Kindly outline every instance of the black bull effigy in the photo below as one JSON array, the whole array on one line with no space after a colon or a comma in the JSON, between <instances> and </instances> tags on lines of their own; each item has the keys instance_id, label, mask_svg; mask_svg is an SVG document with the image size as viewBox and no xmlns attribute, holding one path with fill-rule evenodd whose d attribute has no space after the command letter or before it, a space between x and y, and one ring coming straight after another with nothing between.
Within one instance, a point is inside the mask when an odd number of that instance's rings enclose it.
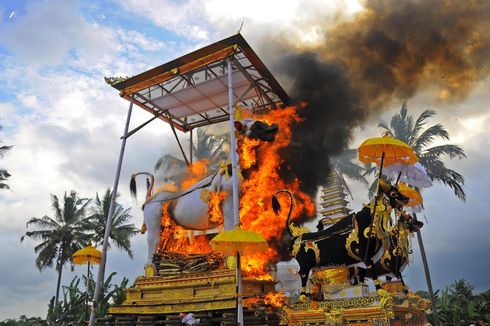
<instances>
[{"instance_id":1,"label":"black bull effigy","mask_svg":"<svg viewBox=\"0 0 490 326\"><path fill-rule=\"evenodd\" d=\"M290 246L291 254L298 261L300 268L299 273L302 284L301 294L305 294L309 274L312 268L319 266L352 265L363 263L374 280L377 291L382 291L380 283L377 279L377 274L373 264L383 249L383 241L387 240L389 235L387 231L391 222L390 214L393 209L400 211L403 205L408 204L408 198L399 192L396 187L381 179L379 185L380 192L376 198L377 204L373 205L374 201L364 207L361 211L348 215L332 226L325 230L314 232L305 232L305 229L296 227L289 221L293 207L293 196L288 190L280 190L273 197L273 208L277 212L280 208L276 195L282 192L289 194L291 202L287 220L287 228L292 238ZM372 207L376 207L374 213Z\"/></svg>"}]
</instances>

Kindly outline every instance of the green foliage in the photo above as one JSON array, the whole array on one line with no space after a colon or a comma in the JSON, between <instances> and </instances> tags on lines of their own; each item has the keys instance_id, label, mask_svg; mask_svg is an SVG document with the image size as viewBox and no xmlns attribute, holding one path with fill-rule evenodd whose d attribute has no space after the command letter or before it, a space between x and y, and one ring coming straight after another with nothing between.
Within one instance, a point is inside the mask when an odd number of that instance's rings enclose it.
<instances>
[{"instance_id":1,"label":"green foliage","mask_svg":"<svg viewBox=\"0 0 490 326\"><path fill-rule=\"evenodd\" d=\"M342 153L335 157L331 158L331 166L338 172L343 176L345 176L353 180L355 180L364 184L367 185L369 184L365 177L367 172L366 168L353 162L357 157L357 149L345 149Z\"/></svg>"},{"instance_id":2,"label":"green foliage","mask_svg":"<svg viewBox=\"0 0 490 326\"><path fill-rule=\"evenodd\" d=\"M21 238L21 242L27 237L42 242L33 248L37 254L36 265L41 271L47 268L55 267L58 274L58 283L56 289L55 301L58 302L63 267L70 262L73 254L87 244L91 239L96 244L101 244L104 236L107 218L112 196L112 192L108 188L101 201L97 193L94 205L90 207L91 200L86 198L79 198L75 191L71 191L69 195L65 192L62 201L56 195L51 195L51 203L54 213L54 218L46 216L39 218L31 218L27 223L27 228L34 225L37 230L29 230ZM126 224L130 217L129 209L124 209L120 204L115 203L112 226L110 236L110 242L123 249L132 257L130 246L130 237L139 231L131 224ZM57 307L53 304L52 309L55 316ZM87 213L91 214L86 217Z\"/></svg>"},{"instance_id":3,"label":"green foliage","mask_svg":"<svg viewBox=\"0 0 490 326\"><path fill-rule=\"evenodd\" d=\"M85 289L79 289L81 279L77 276L74 277L68 286L63 286L63 300L56 303L54 296L51 300L48 307L48 313L46 319L47 325L58 325L62 326L69 325L83 325L85 320L89 315L89 308L86 301L90 302L95 290L95 282L91 273L88 280L88 292L87 289L87 278L84 276ZM124 302L124 290L127 286L128 282L128 278L123 278L120 284L113 284L112 279L117 273L113 272L106 279L102 286L97 309L98 317L104 317L110 304L114 303L118 304Z\"/></svg>"},{"instance_id":4,"label":"green foliage","mask_svg":"<svg viewBox=\"0 0 490 326\"><path fill-rule=\"evenodd\" d=\"M441 292L441 295L436 298L436 304L439 316L444 325L467 325L477 321L485 321L488 323L490 320L490 290L477 295L473 295L473 286L463 279L457 280Z\"/></svg>"},{"instance_id":5,"label":"green foliage","mask_svg":"<svg viewBox=\"0 0 490 326\"><path fill-rule=\"evenodd\" d=\"M229 138L227 134L219 135L212 135L200 127L197 131L197 138L193 142L192 150L194 162L205 159L208 160L208 171L214 171L218 169L221 162L225 162L228 160L229 150ZM156 178L162 177L162 179L172 178L172 181L178 181L181 173L185 173L186 163L181 159L175 157L169 154L164 154L157 162L154 168Z\"/></svg>"},{"instance_id":6,"label":"green foliage","mask_svg":"<svg viewBox=\"0 0 490 326\"><path fill-rule=\"evenodd\" d=\"M18 320L14 319L9 319L2 321L0 321L0 326L47 326L48 324L46 321L39 317L26 317L25 315L21 315Z\"/></svg>"},{"instance_id":7,"label":"green foliage","mask_svg":"<svg viewBox=\"0 0 490 326\"><path fill-rule=\"evenodd\" d=\"M85 231L89 235L95 246L102 244L105 232L107 218L109 213L110 204L112 199L112 191L108 188L101 199L97 192L94 202L95 205L90 209L91 215L82 221L82 226ZM110 240L109 245L110 247L111 242L121 249L127 252L130 257L133 257L130 240L131 237L140 231L132 224L127 223L131 216L129 212L130 208L126 209L121 205L115 201L111 231L109 237Z\"/></svg>"},{"instance_id":8,"label":"green foliage","mask_svg":"<svg viewBox=\"0 0 490 326\"><path fill-rule=\"evenodd\" d=\"M0 169L0 189L10 189L8 185L5 183L10 176L11 176L9 172L8 171L4 169ZM9 146L3 145L1 146L0 147L0 158L3 158L4 156L13 146ZM0 127L0 131L2 129L1 125ZM2 144L2 142L0 139L0 144Z\"/></svg>"},{"instance_id":9,"label":"green foliage","mask_svg":"<svg viewBox=\"0 0 490 326\"><path fill-rule=\"evenodd\" d=\"M36 246L34 250L38 255L35 262L37 267L41 271L54 265L58 275L58 282L56 290L56 301L59 296L60 283L62 271L64 266L71 261L71 256L85 244L89 238L81 226L81 222L85 216L86 208L91 200L84 198L79 198L75 191L71 191L69 195L65 192L64 196L61 202L56 195L51 195L51 203L54 213L54 218L46 216L39 218L32 217L26 224L27 229L31 225L36 226L38 230L28 231L21 238L22 242L27 237L36 240L41 240L41 243Z\"/></svg>"}]
</instances>

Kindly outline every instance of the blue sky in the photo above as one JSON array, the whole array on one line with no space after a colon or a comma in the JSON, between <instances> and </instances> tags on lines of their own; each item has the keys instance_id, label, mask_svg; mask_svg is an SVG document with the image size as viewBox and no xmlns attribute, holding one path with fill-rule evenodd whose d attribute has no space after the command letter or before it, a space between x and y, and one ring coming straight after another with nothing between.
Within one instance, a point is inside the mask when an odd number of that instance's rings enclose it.
<instances>
[{"instance_id":1,"label":"blue sky","mask_svg":"<svg viewBox=\"0 0 490 326\"><path fill-rule=\"evenodd\" d=\"M45 316L48 301L54 295L56 276L53 270L38 271L34 264L33 240L19 241L28 219L50 214L49 194L62 195L64 191L75 190L84 197L94 197L112 185L127 106L114 90L105 84L103 77L133 75L173 59L187 52L235 33L244 20L242 34L266 63L273 62L275 53L268 52L265 40L270 37L287 39L291 46L310 48L321 42L324 31L335 24L339 15L351 20L363 7L356 1L227 1L223 0L157 1L87 1L41 0L37 1L0 1L0 123L4 128L0 133L0 139L6 144L16 145L0 162L0 166L13 174L8 183L12 189L0 193L0 302L0 320L25 314L31 316ZM429 90L421 91L409 100L410 113L417 114L430 107L439 113L430 123L443 123L450 133L451 142L464 147L468 156L466 160L447 160L448 166L462 173L466 179L467 203L457 200L450 190L438 185L424 192L427 220L423 232L435 288L443 288L456 279L465 278L479 290L490 289L490 281L484 272L490 269L488 254L490 221L487 210L489 175L487 170L490 159L490 138L486 127L490 119L490 82L486 76L480 80L466 98L454 103L436 101ZM126 184L131 173L137 170L151 170L161 153L179 154L167 124L154 122L129 140L122 173L120 202L127 206L133 205ZM136 236L133 240L134 259L115 249L110 250L107 269L132 280L142 274L146 248L144 236ZM364 133L355 135L351 146L356 146L363 138L380 135L376 125L379 120L388 119L401 105L401 101L392 101L381 113L368 117ZM414 289L425 289L424 276L415 239L413 262L405 272L407 283ZM367 190L353 181L354 201L351 206L357 210L367 199ZM135 126L148 119L147 113L136 110L131 125ZM73 276L84 272L83 268L76 267L75 273L65 268L63 280L66 284ZM132 210L135 224L139 226L142 218L140 210L135 206Z\"/></svg>"}]
</instances>

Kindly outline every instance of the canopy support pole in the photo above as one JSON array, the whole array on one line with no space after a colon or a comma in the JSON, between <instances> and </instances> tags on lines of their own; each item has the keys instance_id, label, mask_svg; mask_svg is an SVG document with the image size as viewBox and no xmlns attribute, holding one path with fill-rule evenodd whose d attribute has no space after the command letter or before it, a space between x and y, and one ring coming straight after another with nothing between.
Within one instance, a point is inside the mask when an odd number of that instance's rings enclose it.
<instances>
[{"instance_id":1,"label":"canopy support pole","mask_svg":"<svg viewBox=\"0 0 490 326\"><path fill-rule=\"evenodd\" d=\"M232 76L231 59L227 59L228 71L228 94L230 122L230 133L231 147L230 151L231 153L232 175L233 202L233 222L234 226L239 225L239 200L238 177L239 170L238 161L237 146L236 142L234 120L235 111L234 108L233 91Z\"/></svg>"},{"instance_id":2,"label":"canopy support pole","mask_svg":"<svg viewBox=\"0 0 490 326\"><path fill-rule=\"evenodd\" d=\"M193 129L191 129L190 132L190 143L189 154L189 158L191 165L193 162Z\"/></svg>"},{"instance_id":3,"label":"canopy support pole","mask_svg":"<svg viewBox=\"0 0 490 326\"><path fill-rule=\"evenodd\" d=\"M189 167L191 163L189 161L181 144L172 121L170 121L170 126L173 133L177 142L179 147L182 154L187 167Z\"/></svg>"},{"instance_id":4,"label":"canopy support pole","mask_svg":"<svg viewBox=\"0 0 490 326\"><path fill-rule=\"evenodd\" d=\"M235 135L234 116L234 103L233 92L232 73L231 58L227 59L228 79L228 94L230 122L231 155L232 173L233 204L233 223L235 227L240 225L239 216L239 198L238 175L239 171L236 139ZM241 278L240 255L238 252L236 264L237 272L237 323L239 326L243 326L243 309L241 293Z\"/></svg>"},{"instance_id":5,"label":"canopy support pole","mask_svg":"<svg viewBox=\"0 0 490 326\"><path fill-rule=\"evenodd\" d=\"M126 137L127 138L128 138L138 131L144 127L148 124L161 116L162 116L161 112L160 114L157 114L152 118L147 121L141 125L135 128L129 132L128 133ZM120 139L121 139L126 136L121 136Z\"/></svg>"},{"instance_id":6,"label":"canopy support pole","mask_svg":"<svg viewBox=\"0 0 490 326\"><path fill-rule=\"evenodd\" d=\"M119 157L114 183L112 190L112 195L108 214L106 222L105 230L100 263L96 283L92 307L90 317L89 326L95 326L96 312L98 303L98 299L100 295L103 282L104 282L104 278L107 256L107 252L109 237L112 226L115 204L123 159L132 111L134 98L132 95L129 107L124 131L124 135L121 143L121 147Z\"/></svg>"}]
</instances>

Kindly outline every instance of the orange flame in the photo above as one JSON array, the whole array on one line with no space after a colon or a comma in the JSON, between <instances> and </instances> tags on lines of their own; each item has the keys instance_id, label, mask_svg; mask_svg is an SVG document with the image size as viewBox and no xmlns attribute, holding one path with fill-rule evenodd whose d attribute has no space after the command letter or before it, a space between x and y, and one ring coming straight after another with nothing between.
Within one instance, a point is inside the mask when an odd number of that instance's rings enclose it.
<instances>
[{"instance_id":1,"label":"orange flame","mask_svg":"<svg viewBox=\"0 0 490 326\"><path fill-rule=\"evenodd\" d=\"M281 189L289 189L295 196L295 205L290 219L294 220L306 216L313 216L315 211L315 205L310 197L299 190L300 181L296 179L288 182L282 179L279 173L281 169L287 169L287 163L281 157L281 151L287 148L291 140L291 125L300 121L295 107L289 107L284 109L273 110L259 119L270 124L275 123L279 125L279 131L276 136L275 141L270 143L239 136L237 150L240 156L240 163L242 170L248 170L241 186L240 211L240 221L243 229L254 231L262 235L270 244L279 243L286 226L287 208L278 215L274 214L270 204L272 195ZM163 229L159 248L180 253L207 253L211 251L209 240L206 236L192 236L192 232L176 225L172 221L168 212L169 203L163 205L162 225ZM272 277L268 273L269 266L279 260L278 248L271 246L266 252L262 253L247 254L241 257L242 261L242 267L245 277L269 281ZM209 216L211 221L222 223L223 217L221 206L223 199L228 195L224 192L215 193L209 192ZM203 178L208 172L206 166L208 161L200 161L193 164L189 169L189 177L182 185L183 190ZM289 207L290 203L288 196L279 196L278 199L283 207Z\"/></svg>"},{"instance_id":2,"label":"orange flame","mask_svg":"<svg viewBox=\"0 0 490 326\"><path fill-rule=\"evenodd\" d=\"M178 192L179 190L178 186L173 182L164 182L166 183L162 183L155 191L155 193L164 192L162 191L171 192Z\"/></svg>"},{"instance_id":3,"label":"orange flame","mask_svg":"<svg viewBox=\"0 0 490 326\"><path fill-rule=\"evenodd\" d=\"M229 193L222 191L218 192L210 192L210 196L208 206L208 213L210 222L219 224L220 225L222 224L224 220L222 211L221 206L223 199L227 197Z\"/></svg>"},{"instance_id":4,"label":"orange flame","mask_svg":"<svg viewBox=\"0 0 490 326\"><path fill-rule=\"evenodd\" d=\"M244 307L249 308L251 308L258 305L263 304L275 307L277 308L282 307L288 304L288 298L284 296L285 295L281 292L268 292L263 298L255 297L247 298L243 299L243 303Z\"/></svg>"},{"instance_id":5,"label":"orange flame","mask_svg":"<svg viewBox=\"0 0 490 326\"><path fill-rule=\"evenodd\" d=\"M264 303L267 305L271 305L275 307L282 307L288 304L288 298L281 292L276 292L278 293L272 292L270 292L265 295L264 299Z\"/></svg>"},{"instance_id":6,"label":"orange flame","mask_svg":"<svg viewBox=\"0 0 490 326\"><path fill-rule=\"evenodd\" d=\"M186 190L197 182L203 179L208 173L208 169L207 167L209 163L209 160L205 159L194 162L195 163L191 164L187 169L188 171L188 176L183 182L182 180L181 186L182 190Z\"/></svg>"},{"instance_id":7,"label":"orange flame","mask_svg":"<svg viewBox=\"0 0 490 326\"><path fill-rule=\"evenodd\" d=\"M283 214L275 215L271 207L270 201L273 194L280 189L289 189L295 196L295 206L291 215L292 220L297 219L301 216L313 216L315 211L315 205L309 196L299 190L300 181L296 179L289 183L283 180L279 174L280 169L287 168L287 164L281 157L281 151L289 145L291 138L291 124L301 121L294 106L283 109L271 111L259 119L269 123L275 123L279 125L279 130L273 143L259 142L254 139L242 138L239 143L240 162L242 169L250 168L247 178L243 180L241 187L240 210L240 220L244 229L255 231L260 234L270 243L279 242L286 226L287 210L283 210ZM265 277L269 264L277 261L279 256L275 248L271 248L265 253L248 254L242 257L242 264L245 276L258 277ZM290 207L288 196L279 196L278 199L283 207Z\"/></svg>"},{"instance_id":8,"label":"orange flame","mask_svg":"<svg viewBox=\"0 0 490 326\"><path fill-rule=\"evenodd\" d=\"M212 251L210 246L208 237L205 235L193 235L191 231L183 228L175 224L171 218L168 210L171 202L168 202L163 205L161 222L162 228L158 250L159 252L163 250L176 253L185 254L206 254Z\"/></svg>"}]
</instances>

